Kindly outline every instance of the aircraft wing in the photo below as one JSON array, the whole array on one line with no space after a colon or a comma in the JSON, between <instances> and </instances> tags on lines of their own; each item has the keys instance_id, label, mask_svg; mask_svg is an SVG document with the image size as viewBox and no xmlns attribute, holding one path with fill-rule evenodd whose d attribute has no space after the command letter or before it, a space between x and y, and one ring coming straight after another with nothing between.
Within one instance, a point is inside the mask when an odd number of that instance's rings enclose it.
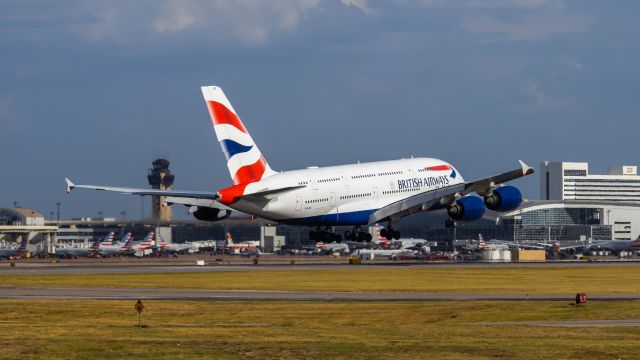
<instances>
[{"instance_id":1,"label":"aircraft wing","mask_svg":"<svg viewBox=\"0 0 640 360\"><path fill-rule=\"evenodd\" d=\"M232 209L222 204L214 199L204 198L181 197L177 196L169 196L165 197L166 204L180 204L188 206L193 206L213 208L225 210L232 211Z\"/></svg>"},{"instance_id":2,"label":"aircraft wing","mask_svg":"<svg viewBox=\"0 0 640 360\"><path fill-rule=\"evenodd\" d=\"M455 200L457 196L464 196L474 192L480 195L485 195L489 193L495 185L510 181L533 173L534 169L528 166L523 162L519 160L520 168L500 174L477 180L454 185L447 187L428 191L409 197L388 205L378 210L369 217L369 223L371 224L387 220L394 220L422 211L426 211L436 206L445 206L450 204Z\"/></svg>"},{"instance_id":3,"label":"aircraft wing","mask_svg":"<svg viewBox=\"0 0 640 360\"><path fill-rule=\"evenodd\" d=\"M208 199L216 200L219 199L219 194L212 192L184 191L178 190L171 190L149 189L138 188L118 187L109 186L87 185L77 185L68 179L65 179L67 184L67 193L69 193L75 188L91 189L100 191L117 192L125 194L141 195L142 196L146 195L171 196L185 198Z\"/></svg>"},{"instance_id":4,"label":"aircraft wing","mask_svg":"<svg viewBox=\"0 0 640 360\"><path fill-rule=\"evenodd\" d=\"M534 172L534 168L529 167L519 159L520 168L496 175L466 183L466 187L464 193L464 195L474 192L478 193L480 195L488 195L491 191L493 186L535 173Z\"/></svg>"}]
</instances>

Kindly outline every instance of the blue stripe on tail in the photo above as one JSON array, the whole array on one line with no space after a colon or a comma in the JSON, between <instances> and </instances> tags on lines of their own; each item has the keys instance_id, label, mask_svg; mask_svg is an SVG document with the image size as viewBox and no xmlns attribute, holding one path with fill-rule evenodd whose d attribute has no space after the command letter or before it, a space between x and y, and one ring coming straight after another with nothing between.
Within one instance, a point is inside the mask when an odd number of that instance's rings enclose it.
<instances>
[{"instance_id":1,"label":"blue stripe on tail","mask_svg":"<svg viewBox=\"0 0 640 360\"><path fill-rule=\"evenodd\" d=\"M220 141L221 147L225 155L227 160L239 153L247 152L253 148L253 146L246 146L238 143L232 140L227 139Z\"/></svg>"}]
</instances>

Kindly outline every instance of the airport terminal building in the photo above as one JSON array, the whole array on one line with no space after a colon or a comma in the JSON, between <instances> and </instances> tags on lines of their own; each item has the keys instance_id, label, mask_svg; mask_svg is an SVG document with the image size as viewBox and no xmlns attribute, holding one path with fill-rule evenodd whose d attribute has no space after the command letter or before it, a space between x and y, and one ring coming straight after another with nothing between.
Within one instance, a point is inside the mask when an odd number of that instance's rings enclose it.
<instances>
[{"instance_id":1,"label":"airport terminal building","mask_svg":"<svg viewBox=\"0 0 640 360\"><path fill-rule=\"evenodd\" d=\"M637 166L610 166L607 174L589 174L589 163L575 162L553 162L545 161L540 164L540 200L574 200L640 203L640 177L637 173Z\"/></svg>"}]
</instances>

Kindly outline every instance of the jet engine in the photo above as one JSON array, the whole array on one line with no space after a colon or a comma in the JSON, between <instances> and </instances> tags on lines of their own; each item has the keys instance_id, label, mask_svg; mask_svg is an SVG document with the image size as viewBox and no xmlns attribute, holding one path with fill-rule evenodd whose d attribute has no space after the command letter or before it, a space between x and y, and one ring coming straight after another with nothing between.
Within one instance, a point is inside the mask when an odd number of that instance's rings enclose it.
<instances>
[{"instance_id":1,"label":"jet engine","mask_svg":"<svg viewBox=\"0 0 640 360\"><path fill-rule=\"evenodd\" d=\"M475 196L467 196L459 199L453 204L447 208L448 215L454 220L470 221L479 219L484 215L485 211L485 206L483 202L482 198Z\"/></svg>"},{"instance_id":2,"label":"jet engine","mask_svg":"<svg viewBox=\"0 0 640 360\"><path fill-rule=\"evenodd\" d=\"M489 195L485 196L484 201L485 204L488 209L496 211L508 211L516 209L520 205L522 201L522 195L518 188L511 186L503 186L498 188L497 188Z\"/></svg>"},{"instance_id":3,"label":"jet engine","mask_svg":"<svg viewBox=\"0 0 640 360\"><path fill-rule=\"evenodd\" d=\"M206 207L197 207L195 206L190 209L190 211L196 219L203 221L208 221L210 222L222 220L229 217L232 212L228 210Z\"/></svg>"}]
</instances>

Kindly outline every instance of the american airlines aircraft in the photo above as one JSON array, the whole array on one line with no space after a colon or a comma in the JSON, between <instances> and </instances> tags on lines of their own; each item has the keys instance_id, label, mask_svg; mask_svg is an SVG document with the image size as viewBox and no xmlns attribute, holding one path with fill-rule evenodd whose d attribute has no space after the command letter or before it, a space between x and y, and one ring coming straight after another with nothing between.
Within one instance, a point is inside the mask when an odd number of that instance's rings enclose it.
<instances>
[{"instance_id":1,"label":"american airlines aircraft","mask_svg":"<svg viewBox=\"0 0 640 360\"><path fill-rule=\"evenodd\" d=\"M352 230L344 233L346 239L361 241L371 241L371 235L360 230L363 225L387 223L381 235L389 239L400 239L400 233L393 229L393 223L403 217L419 212L446 208L449 218L444 225L454 227L457 221L469 221L481 218L487 208L498 211L508 211L517 208L522 200L521 192L515 187L501 184L533 173L534 169L520 161L520 166L515 170L473 181L466 181L455 167L444 161L431 158L417 158L343 165L320 168L313 166L299 170L276 172L270 166L220 87L206 85L202 90L217 139L225 156L233 185L213 192L168 190L87 185L76 185L66 178L68 194L74 187L141 195L167 196L166 203L190 206L190 211L198 220L213 221L227 218L233 210L280 223L313 227L309 237L317 241L341 241L343 237L332 230L332 226L352 226Z\"/></svg>"}]
</instances>

